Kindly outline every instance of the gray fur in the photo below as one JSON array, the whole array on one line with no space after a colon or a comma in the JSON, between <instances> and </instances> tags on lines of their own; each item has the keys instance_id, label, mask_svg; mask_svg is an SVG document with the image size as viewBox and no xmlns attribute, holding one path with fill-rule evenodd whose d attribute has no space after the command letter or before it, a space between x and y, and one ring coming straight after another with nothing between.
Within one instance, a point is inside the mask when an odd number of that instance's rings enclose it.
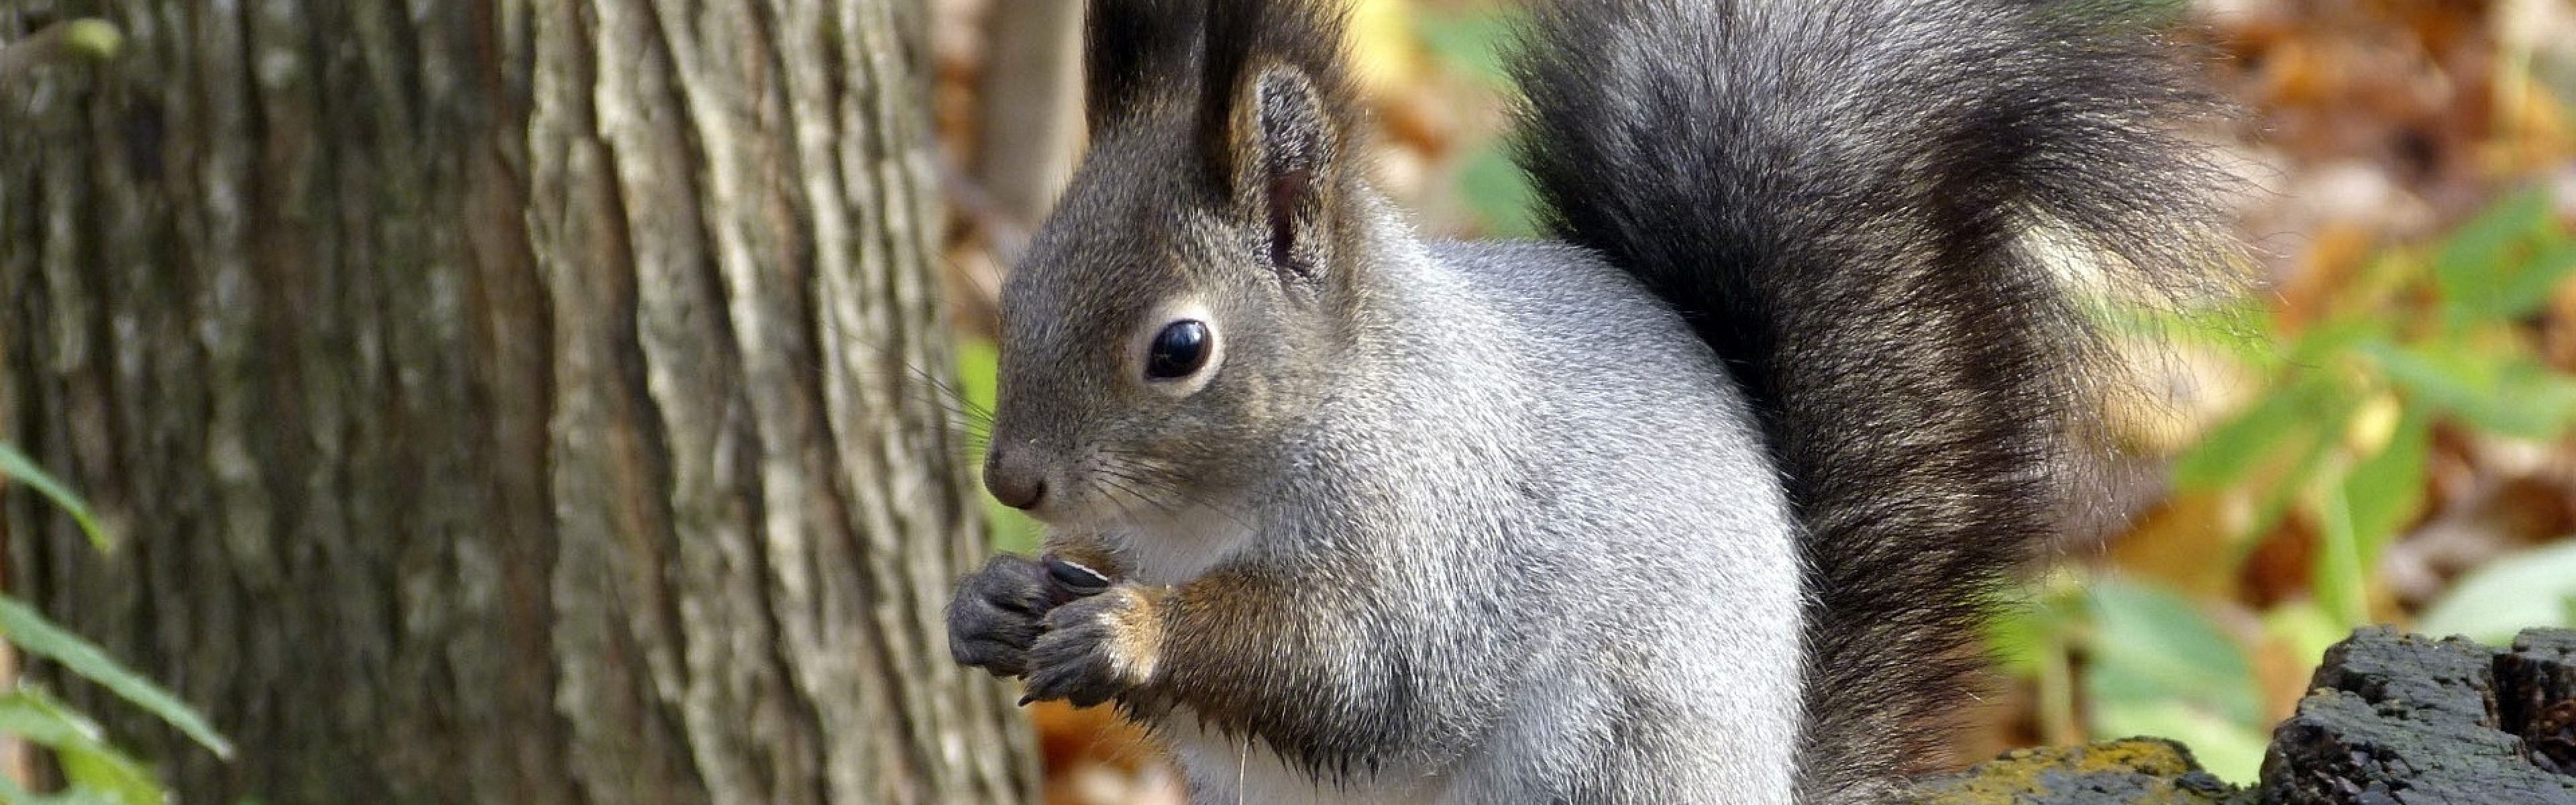
<instances>
[{"instance_id":1,"label":"gray fur","mask_svg":"<svg viewBox=\"0 0 2576 805\"><path fill-rule=\"evenodd\" d=\"M2043 222L2132 268L2174 268L2195 230L2192 177L2151 114L2185 107L2098 15L2121 4L1946 0L1575 0L1542 8L1518 65L1531 101L1526 160L1568 245L1428 243L1369 188L1334 16L1293 0L1230 0L1193 14L1177 0L1095 0L1095 76L1093 152L1007 285L992 473L1009 473L1059 551L1106 550L1120 579L1114 594L1053 607L1026 561L1000 561L962 586L949 623L959 660L1026 679L1039 697L1115 701L1170 739L1199 802L1754 803L1874 801L1933 734L1922 722L1955 706L1962 653L1990 586L2050 527L2087 334L2070 295L2029 256L2024 234ZM1174 635L1149 673L1100 626L1103 610L1149 589L1224 593L1156 622L1224 626ZM1174 318L1204 320L1217 335L1212 368L1180 381L1140 372L1141 345Z\"/></svg>"},{"instance_id":2,"label":"gray fur","mask_svg":"<svg viewBox=\"0 0 2576 805\"><path fill-rule=\"evenodd\" d=\"M1537 244L1417 244L1409 227L1386 213L1372 216L1373 261L1358 267L1370 305L1350 312L1351 340L1314 384L1324 395L1244 487L1218 494L1197 485L1161 504L1056 514L1061 525L1114 533L1134 578L1180 584L1219 564L1253 564L1310 592L1316 629L1355 632L1346 640L1309 640L1354 650L1332 659L1347 687L1310 696L1330 704L1328 741L1242 750L1241 735L1199 728L1185 708L1156 719L1174 741L1199 802L1236 802L1235 779L1280 786L1246 792L1246 802L1364 802L1395 790L1418 802L1790 802L1798 712L1796 534L1740 395L1676 316L1630 278L1582 251ZM1012 403L1005 402L996 440L1022 437ZM1399 693L1387 681L1397 668L1416 682ZM1110 472L1143 475L1157 468L1125 465ZM1319 781L1300 769L1330 767Z\"/></svg>"}]
</instances>

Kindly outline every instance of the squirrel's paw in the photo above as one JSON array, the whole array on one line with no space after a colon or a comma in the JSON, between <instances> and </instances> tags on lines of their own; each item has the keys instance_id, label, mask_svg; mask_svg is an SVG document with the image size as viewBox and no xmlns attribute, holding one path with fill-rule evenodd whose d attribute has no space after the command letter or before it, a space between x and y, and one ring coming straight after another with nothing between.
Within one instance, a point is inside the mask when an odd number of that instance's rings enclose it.
<instances>
[{"instance_id":1,"label":"squirrel's paw","mask_svg":"<svg viewBox=\"0 0 2576 805\"><path fill-rule=\"evenodd\" d=\"M962 665L984 668L999 676L1017 676L1027 672L1029 651L1043 630L1042 621L1052 607L1045 570L1035 561L1015 556L995 556L979 571L962 580L946 612L951 655Z\"/></svg>"},{"instance_id":2,"label":"squirrel's paw","mask_svg":"<svg viewBox=\"0 0 2576 805\"><path fill-rule=\"evenodd\" d=\"M1163 591L1132 584L1118 584L1102 593L1061 605L1044 617L1045 631L1028 651L1026 682L1029 700L1063 699L1080 708L1096 705L1151 682L1156 672L1164 638L1158 599Z\"/></svg>"}]
</instances>

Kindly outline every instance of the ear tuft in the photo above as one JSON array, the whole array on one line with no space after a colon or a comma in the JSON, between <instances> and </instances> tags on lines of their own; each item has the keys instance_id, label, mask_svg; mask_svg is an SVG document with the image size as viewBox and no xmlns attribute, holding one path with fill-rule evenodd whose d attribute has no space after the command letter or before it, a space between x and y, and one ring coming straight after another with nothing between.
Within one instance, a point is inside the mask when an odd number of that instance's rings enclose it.
<instances>
[{"instance_id":1,"label":"ear tuft","mask_svg":"<svg viewBox=\"0 0 2576 805\"><path fill-rule=\"evenodd\" d=\"M1086 119L1095 137L1106 126L1125 119L1155 100L1156 93L1172 94L1169 88L1187 86L1195 79L1189 72L1206 13L1203 3L1186 0L1091 0L1085 16L1085 44Z\"/></svg>"},{"instance_id":2,"label":"ear tuft","mask_svg":"<svg viewBox=\"0 0 2576 805\"><path fill-rule=\"evenodd\" d=\"M1360 122L1342 63L1342 16L1296 0L1226 0L1213 4L1207 21L1200 103L1200 148L1218 197L1244 211L1246 219L1268 224L1270 263L1286 276L1307 277L1324 263L1333 208Z\"/></svg>"},{"instance_id":3,"label":"ear tuft","mask_svg":"<svg viewBox=\"0 0 2576 805\"><path fill-rule=\"evenodd\" d=\"M1200 141L1206 157L1229 192L1238 190L1235 172L1221 169L1241 163L1231 149L1246 138L1237 129L1250 111L1254 113L1288 87L1273 82L1284 73L1293 79L1333 140L1355 128L1357 113L1343 63L1344 7L1329 0L1215 0L1207 11L1200 86Z\"/></svg>"}]
</instances>

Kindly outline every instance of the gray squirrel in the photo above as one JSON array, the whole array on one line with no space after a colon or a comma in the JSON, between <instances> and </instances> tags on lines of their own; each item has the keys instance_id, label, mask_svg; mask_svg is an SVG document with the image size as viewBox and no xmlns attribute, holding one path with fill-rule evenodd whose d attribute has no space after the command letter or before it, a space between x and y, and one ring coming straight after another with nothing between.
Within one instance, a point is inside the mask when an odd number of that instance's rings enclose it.
<instances>
[{"instance_id":1,"label":"gray squirrel","mask_svg":"<svg viewBox=\"0 0 2576 805\"><path fill-rule=\"evenodd\" d=\"M984 481L996 498L1049 524L1044 560L1001 556L962 582L948 612L949 645L959 662L1024 679L1029 698L1116 704L1168 742L1198 803L1846 803L1892 801L1902 776L1935 758L1979 666L1977 627L2009 574L2039 553L2069 511L2096 335L2085 286L2183 289L2212 273L2212 172L2174 126L2207 110L2151 27L2153 2L2001 0L1557 0L1530 9L1511 67L1524 98L1517 150L1556 242L1457 243L1426 239L1369 183L1366 117L1341 57L1341 12L1322 0L1092 0L1086 34L1089 155L1003 289L999 393Z\"/></svg>"}]
</instances>

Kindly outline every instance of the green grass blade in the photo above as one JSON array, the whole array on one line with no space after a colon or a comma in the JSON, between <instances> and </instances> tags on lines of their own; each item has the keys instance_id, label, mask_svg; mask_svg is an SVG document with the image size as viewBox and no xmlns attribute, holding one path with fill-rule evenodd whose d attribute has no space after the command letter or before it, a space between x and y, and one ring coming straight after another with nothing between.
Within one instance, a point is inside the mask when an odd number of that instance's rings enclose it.
<instances>
[{"instance_id":1,"label":"green grass blade","mask_svg":"<svg viewBox=\"0 0 2576 805\"><path fill-rule=\"evenodd\" d=\"M2366 566L2375 566L2381 550L2422 512L2432 437L2432 419L2421 407L2404 410L2387 444L2377 453L2355 465L2344 481L2343 493L2361 559Z\"/></svg>"},{"instance_id":2,"label":"green grass blade","mask_svg":"<svg viewBox=\"0 0 2576 805\"><path fill-rule=\"evenodd\" d=\"M61 793L46 795L30 792L8 779L6 775L0 775L0 805L124 805L123 801L81 786L74 786Z\"/></svg>"},{"instance_id":3,"label":"green grass blade","mask_svg":"<svg viewBox=\"0 0 2576 805\"><path fill-rule=\"evenodd\" d=\"M105 740L104 731L95 722L65 707L35 688L22 688L0 696L0 734L12 735L32 743L54 749L101 744Z\"/></svg>"},{"instance_id":4,"label":"green grass blade","mask_svg":"<svg viewBox=\"0 0 2576 805\"><path fill-rule=\"evenodd\" d=\"M2328 613L2340 618L2343 626L2353 628L2370 623L2367 588L2368 578L2363 552L2353 526L2351 511L2342 486L2329 480L2318 485L2311 502L2317 519L2320 544L2311 569L2311 578L2316 594Z\"/></svg>"},{"instance_id":5,"label":"green grass blade","mask_svg":"<svg viewBox=\"0 0 2576 805\"><path fill-rule=\"evenodd\" d=\"M233 748L204 717L166 691L117 663L98 648L52 623L23 602L0 595L0 636L32 655L44 657L60 663L73 674L91 680L158 717L219 756L229 759Z\"/></svg>"},{"instance_id":6,"label":"green grass blade","mask_svg":"<svg viewBox=\"0 0 2576 805\"><path fill-rule=\"evenodd\" d=\"M0 697L0 732L52 749L73 789L58 796L12 798L0 794L0 805L19 802L88 803L95 805L162 805L168 797L148 768L106 743L104 731L93 721L36 688L23 686Z\"/></svg>"},{"instance_id":7,"label":"green grass blade","mask_svg":"<svg viewBox=\"0 0 2576 805\"><path fill-rule=\"evenodd\" d=\"M99 526L92 511L83 500L40 468L27 456L8 443L0 442L0 478L14 479L53 501L70 515L97 548L103 551L113 548L113 543Z\"/></svg>"},{"instance_id":8,"label":"green grass blade","mask_svg":"<svg viewBox=\"0 0 2576 805\"><path fill-rule=\"evenodd\" d=\"M149 769L139 762L104 746L58 750L57 757L67 778L75 787L98 790L108 801L121 805L166 805L168 796Z\"/></svg>"}]
</instances>

